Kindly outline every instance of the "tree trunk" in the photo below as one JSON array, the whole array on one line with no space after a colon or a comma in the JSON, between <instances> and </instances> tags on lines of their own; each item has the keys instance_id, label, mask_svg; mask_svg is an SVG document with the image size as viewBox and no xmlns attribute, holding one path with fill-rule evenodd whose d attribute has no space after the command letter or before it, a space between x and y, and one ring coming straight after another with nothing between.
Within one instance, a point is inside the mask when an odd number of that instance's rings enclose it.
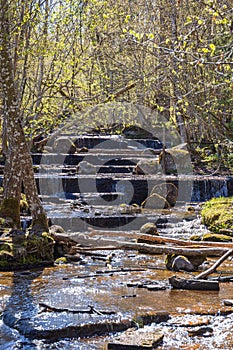
<instances>
[{"instance_id":1,"label":"tree trunk","mask_svg":"<svg viewBox=\"0 0 233 350\"><path fill-rule=\"evenodd\" d=\"M35 181L31 156L25 137L21 121L21 114L19 100L14 79L14 68L12 62L10 42L11 37L10 32L9 17L9 6L8 1L0 0L0 70L4 107L4 115L7 139L6 160L4 171L4 176L3 185L4 189L3 194L3 200L1 206L1 216L7 219L11 227L16 228L20 228L20 198L22 185L23 185L31 213L33 226L36 231L48 231L48 225L45 212L40 202Z\"/></svg>"}]
</instances>

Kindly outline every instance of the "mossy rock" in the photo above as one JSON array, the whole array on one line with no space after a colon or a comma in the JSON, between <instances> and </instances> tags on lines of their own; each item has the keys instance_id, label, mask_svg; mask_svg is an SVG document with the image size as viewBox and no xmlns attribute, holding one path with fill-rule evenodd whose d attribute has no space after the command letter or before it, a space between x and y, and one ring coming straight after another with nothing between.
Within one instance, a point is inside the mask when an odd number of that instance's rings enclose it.
<instances>
[{"instance_id":1,"label":"mossy rock","mask_svg":"<svg viewBox=\"0 0 233 350\"><path fill-rule=\"evenodd\" d=\"M34 267L52 265L54 260L54 241L49 234L45 232L40 235L30 234L25 235L22 231L18 230L12 230L9 234L2 238L1 242L0 251L0 270L15 270Z\"/></svg>"},{"instance_id":2,"label":"mossy rock","mask_svg":"<svg viewBox=\"0 0 233 350\"><path fill-rule=\"evenodd\" d=\"M207 233L203 235L201 240L204 241L221 242L232 242L232 237L222 234Z\"/></svg>"},{"instance_id":3,"label":"mossy rock","mask_svg":"<svg viewBox=\"0 0 233 350\"><path fill-rule=\"evenodd\" d=\"M191 241L201 241L202 239L202 235L192 235L190 238Z\"/></svg>"},{"instance_id":4,"label":"mossy rock","mask_svg":"<svg viewBox=\"0 0 233 350\"><path fill-rule=\"evenodd\" d=\"M202 221L209 229L211 231L215 233L219 233L223 231L222 230L226 229L232 231L232 237L233 235L233 197L231 197L225 198L222 197L218 198L214 198L206 202L203 207L201 213L202 217Z\"/></svg>"},{"instance_id":5,"label":"mossy rock","mask_svg":"<svg viewBox=\"0 0 233 350\"><path fill-rule=\"evenodd\" d=\"M53 262L58 265L64 264L67 264L67 258L65 257L59 257L61 258L58 258Z\"/></svg>"}]
</instances>

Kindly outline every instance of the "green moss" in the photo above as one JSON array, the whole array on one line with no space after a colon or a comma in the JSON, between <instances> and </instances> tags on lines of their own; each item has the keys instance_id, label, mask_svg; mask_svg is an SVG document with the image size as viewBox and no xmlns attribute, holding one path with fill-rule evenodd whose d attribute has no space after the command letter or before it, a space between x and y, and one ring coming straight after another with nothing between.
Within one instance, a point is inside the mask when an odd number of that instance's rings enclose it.
<instances>
[{"instance_id":1,"label":"green moss","mask_svg":"<svg viewBox=\"0 0 233 350\"><path fill-rule=\"evenodd\" d=\"M25 194L21 194L20 205L20 212L27 212L29 210L29 206L27 202Z\"/></svg>"},{"instance_id":2,"label":"green moss","mask_svg":"<svg viewBox=\"0 0 233 350\"><path fill-rule=\"evenodd\" d=\"M195 241L201 241L202 237L202 235L192 235L190 238L190 240Z\"/></svg>"},{"instance_id":3,"label":"green moss","mask_svg":"<svg viewBox=\"0 0 233 350\"><path fill-rule=\"evenodd\" d=\"M49 236L49 234L45 232L40 235L30 234L29 233L23 237L21 237L21 240L16 242L17 233L12 230L11 235L11 242L8 240L0 244L0 268L7 270L18 269L26 267L32 267L50 264L51 265L54 260L54 242L53 238ZM19 235L20 237L20 230Z\"/></svg>"},{"instance_id":4,"label":"green moss","mask_svg":"<svg viewBox=\"0 0 233 350\"><path fill-rule=\"evenodd\" d=\"M10 242L3 242L5 243L1 243L0 246L0 253L3 251L8 251L8 252L12 251L13 247L13 244Z\"/></svg>"},{"instance_id":5,"label":"green moss","mask_svg":"<svg viewBox=\"0 0 233 350\"><path fill-rule=\"evenodd\" d=\"M216 233L218 233L223 229L232 229L233 231L233 197L231 197L225 198L222 197L218 198L214 198L209 201L205 203L201 212L202 218L203 223L212 231Z\"/></svg>"},{"instance_id":6,"label":"green moss","mask_svg":"<svg viewBox=\"0 0 233 350\"><path fill-rule=\"evenodd\" d=\"M232 237L231 237L223 234L207 233L202 236L202 241L206 241L219 242L232 242Z\"/></svg>"},{"instance_id":7,"label":"green moss","mask_svg":"<svg viewBox=\"0 0 233 350\"><path fill-rule=\"evenodd\" d=\"M67 262L67 258L65 257L59 257L61 258L57 258L55 261L55 264L66 264Z\"/></svg>"}]
</instances>

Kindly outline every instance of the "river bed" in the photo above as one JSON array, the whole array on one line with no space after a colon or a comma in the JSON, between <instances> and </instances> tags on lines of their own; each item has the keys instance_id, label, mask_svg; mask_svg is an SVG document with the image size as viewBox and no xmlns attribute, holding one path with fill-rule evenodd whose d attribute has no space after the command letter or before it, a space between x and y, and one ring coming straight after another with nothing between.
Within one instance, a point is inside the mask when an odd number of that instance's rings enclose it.
<instances>
[{"instance_id":1,"label":"river bed","mask_svg":"<svg viewBox=\"0 0 233 350\"><path fill-rule=\"evenodd\" d=\"M116 250L110 264L106 264L106 257L112 251L98 251L98 254L82 256L80 261L36 270L0 273L0 309L4 315L13 315L13 322L21 323L20 333L16 330L5 325L2 318L0 322L0 350L31 349L79 349L83 350L100 349L107 349L107 342L113 339L117 334L112 333L111 326L115 321L132 319L139 320L141 315L152 314L166 314L170 317L163 322L149 324L144 327L145 331L160 331L164 334L163 343L156 349L199 349L203 350L212 349L233 349L232 327L233 323L233 307L224 306L224 300L233 298L233 282L220 283L220 291L197 291L175 290L170 287L168 280L174 274L188 278L192 277L196 273L175 273L166 269L163 256L141 254L135 251ZM195 216L165 225L160 225L160 234L172 237L179 237L188 238L191 234L205 232L206 228L202 226L197 212ZM84 324L94 324L105 321L109 323L108 332L100 337L95 335L84 337L74 331L65 333L64 329L73 329ZM215 276L233 275L232 261L229 259L219 267ZM26 329L36 329L42 336L44 331L51 331L50 336L28 337ZM208 327L202 335L194 335L189 332L202 327ZM142 282L147 286L158 283L160 288L156 290L138 286ZM202 269L206 269L215 262L216 258L209 258ZM71 310L90 311L91 307L101 313L78 313ZM56 308L57 311L44 308L44 304ZM141 327L140 322L137 321L136 327ZM112 232L111 239L115 236Z\"/></svg>"}]
</instances>

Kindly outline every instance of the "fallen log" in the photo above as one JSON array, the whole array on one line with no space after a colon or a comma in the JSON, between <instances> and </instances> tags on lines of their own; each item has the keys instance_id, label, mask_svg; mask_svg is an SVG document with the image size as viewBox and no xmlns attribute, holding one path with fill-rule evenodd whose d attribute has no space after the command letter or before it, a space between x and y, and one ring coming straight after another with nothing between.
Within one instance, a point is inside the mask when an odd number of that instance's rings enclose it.
<instances>
[{"instance_id":1,"label":"fallen log","mask_svg":"<svg viewBox=\"0 0 233 350\"><path fill-rule=\"evenodd\" d=\"M117 242L118 244L118 249L134 250L138 250L140 253L157 254L159 255L164 254L172 254L188 256L222 256L229 249L223 248L213 248L205 247L201 248L195 247L191 248L181 247L175 247L163 245L153 245L140 243L136 243L126 242L128 243Z\"/></svg>"},{"instance_id":2,"label":"fallen log","mask_svg":"<svg viewBox=\"0 0 233 350\"><path fill-rule=\"evenodd\" d=\"M211 280L216 281L223 282L221 283L228 282L233 282L233 277L232 275L230 276L224 276L210 277Z\"/></svg>"},{"instance_id":3,"label":"fallen log","mask_svg":"<svg viewBox=\"0 0 233 350\"><path fill-rule=\"evenodd\" d=\"M204 241L191 241L178 239L165 237L161 236L154 236L145 234L143 235L139 235L141 236L137 239L137 243L144 243L149 244L156 243L161 244L170 243L182 246L193 247L191 246L200 247L212 247L233 249L233 243L216 242Z\"/></svg>"},{"instance_id":4,"label":"fallen log","mask_svg":"<svg viewBox=\"0 0 233 350\"><path fill-rule=\"evenodd\" d=\"M231 255L233 254L233 249L229 250L219 259L208 269L199 274L200 275L195 276L195 279L203 279L205 278L212 273L216 271L217 267L219 267L221 264L223 262Z\"/></svg>"},{"instance_id":5,"label":"fallen log","mask_svg":"<svg viewBox=\"0 0 233 350\"><path fill-rule=\"evenodd\" d=\"M171 276L173 277L169 278L169 282L174 289L196 290L204 290L219 291L219 282L217 281L212 281L193 279L188 279L180 278L175 276Z\"/></svg>"},{"instance_id":6,"label":"fallen log","mask_svg":"<svg viewBox=\"0 0 233 350\"><path fill-rule=\"evenodd\" d=\"M154 244L156 245L140 243L126 242L115 241L115 245L109 246L104 245L104 241L103 239L101 242L103 244L102 246L88 247L78 247L77 252L81 253L86 251L107 250L122 250L120 249L129 250L137 250L141 253L150 254L160 255L167 254L172 254L188 256L201 256L205 257L210 256L222 256L229 249L218 247L198 247L194 246L192 247L188 247L178 246L174 247L166 245L160 245Z\"/></svg>"}]
</instances>

